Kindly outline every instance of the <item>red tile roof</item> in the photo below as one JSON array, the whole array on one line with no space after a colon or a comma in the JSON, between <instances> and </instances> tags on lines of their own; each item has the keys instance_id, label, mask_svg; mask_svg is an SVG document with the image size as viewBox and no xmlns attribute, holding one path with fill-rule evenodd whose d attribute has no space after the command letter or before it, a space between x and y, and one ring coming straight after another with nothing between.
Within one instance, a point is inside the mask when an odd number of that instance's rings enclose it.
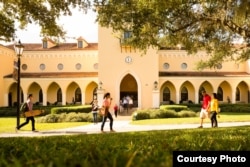
<instances>
[{"instance_id":1,"label":"red tile roof","mask_svg":"<svg viewBox=\"0 0 250 167\"><path fill-rule=\"evenodd\" d=\"M24 45L24 51L52 51L69 50L98 50L98 43L88 43L88 46L83 48L79 48L77 47L77 43L61 43L56 45L56 46L48 48L43 48L41 43L26 43L21 45ZM5 47L12 49L12 50L14 49L13 44L12 45L8 45Z\"/></svg>"}]
</instances>

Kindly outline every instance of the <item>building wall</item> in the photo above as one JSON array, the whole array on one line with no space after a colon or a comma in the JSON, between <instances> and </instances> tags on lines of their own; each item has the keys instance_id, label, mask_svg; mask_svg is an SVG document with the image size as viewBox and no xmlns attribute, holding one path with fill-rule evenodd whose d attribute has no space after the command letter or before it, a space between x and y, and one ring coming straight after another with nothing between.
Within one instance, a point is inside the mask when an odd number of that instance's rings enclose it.
<instances>
[{"instance_id":1,"label":"building wall","mask_svg":"<svg viewBox=\"0 0 250 167\"><path fill-rule=\"evenodd\" d=\"M97 57L98 55L96 50L92 51L72 50L66 50L44 51L39 51L33 50L35 51L24 51L24 53L22 57L22 65L27 64L28 66L27 70L22 69L22 72L75 72L89 72L98 71L96 70L94 65L99 62ZM59 63L63 65L63 69L62 70L58 69L58 68ZM45 64L45 69L41 69L41 64ZM77 69L77 64L81 64L80 69Z\"/></svg>"},{"instance_id":2,"label":"building wall","mask_svg":"<svg viewBox=\"0 0 250 167\"><path fill-rule=\"evenodd\" d=\"M181 71L189 72L191 71L198 72L196 68L197 63L202 60L206 60L209 58L206 52L204 51L200 51L195 54L189 54L184 50L161 50L157 52L159 57L159 71L171 71L169 72L178 71L176 72ZM246 70L249 65L245 62L241 63L236 63L232 61L228 61L230 62L224 62L222 63L222 67L221 69L217 69L211 68L213 69L206 68L208 69L203 69L202 72L248 72ZM187 64L187 68L183 70L182 66L183 62ZM165 64L169 64L169 68L165 69L167 68L163 65Z\"/></svg>"},{"instance_id":3,"label":"building wall","mask_svg":"<svg viewBox=\"0 0 250 167\"><path fill-rule=\"evenodd\" d=\"M199 72L195 68L196 63L200 60L206 60L208 57L205 52L199 52L196 54L188 55L185 50L158 50L149 48L145 55L142 52L121 44L115 33L110 29L99 26L98 35L98 48L86 49L51 49L36 49L31 47L25 49L21 59L21 73L30 75L39 74L37 77L27 77L21 78L22 102L27 98L28 93L33 93L35 101L40 103L42 100L42 105L52 104L58 101L58 93L61 89L61 99L60 103L64 105L72 102L75 97L77 89L80 89L81 97L80 104L89 104L93 99L96 91L100 105L104 93L110 92L114 100L112 104L119 104L124 96L133 96L135 107L142 108L150 108L159 107L160 104L167 103L171 101L177 104L189 101L196 103L200 103L200 91L203 87L210 95L214 92L222 91L221 102L226 102L229 97L232 103L242 102L249 103L249 90L250 84L249 65L249 61L238 64L234 62L224 62L220 69L205 69ZM14 51L6 47L0 46L0 106L8 106L10 102L10 95L12 98L11 104L15 103L17 83L14 79L6 76L13 73L13 62L16 58ZM79 73L95 73L96 75L85 75L80 76ZM66 75L63 73L70 73L78 75ZM165 75L159 75L163 72L170 73ZM38 95L42 92L42 98ZM167 95L170 99L166 100ZM205 75L210 72L209 76Z\"/></svg>"},{"instance_id":4,"label":"building wall","mask_svg":"<svg viewBox=\"0 0 250 167\"><path fill-rule=\"evenodd\" d=\"M3 77L4 76L7 74L12 74L14 70L14 61L16 58L14 52L13 54L13 50L7 48L1 45L0 46L0 95L1 93L0 100L0 106L3 106L4 102L4 101L7 97L4 96L6 95L2 93L6 90L6 86L8 89L8 84L7 86ZM10 81L15 82L13 78L10 79L12 80Z\"/></svg>"},{"instance_id":5,"label":"building wall","mask_svg":"<svg viewBox=\"0 0 250 167\"><path fill-rule=\"evenodd\" d=\"M122 98L120 95L120 88L122 79L128 74L132 75L136 81L138 88L138 108L148 108L152 106L152 97L153 85L154 81L158 81L158 60L157 51L150 48L144 56L141 52L137 50L120 48L121 46L118 38L114 37L112 30L107 28L99 27L99 41L98 45L99 57L99 70L98 75L99 81L103 82L103 88L106 92L110 92L115 100L114 104L119 102ZM127 63L125 59L131 59L131 62Z\"/></svg>"},{"instance_id":6,"label":"building wall","mask_svg":"<svg viewBox=\"0 0 250 167\"><path fill-rule=\"evenodd\" d=\"M89 104L93 99L93 91L97 86L97 76L87 76L83 77L77 76L65 77L61 77L62 73L76 73L86 72L84 73L93 72L98 73L98 50L55 50L51 51L47 50L24 50L23 54L21 58L21 74L33 75L35 73L39 74L39 77L21 77L21 83L20 83L22 92L21 103L26 99L28 94L30 93L34 94L34 101L39 103L39 91L41 90L43 94L43 105L52 104L57 101L57 94L56 90L60 88L62 91L62 100L61 104L71 103L73 99L75 94L75 90L79 87L81 90L82 97L81 104ZM4 47L2 47L6 50L10 52L8 53L5 51L1 56L3 62L1 66L1 97L0 106L9 106L9 97L10 95L12 98L11 106L15 103L17 98L17 85L16 81L11 78L2 78L7 75L12 74L13 70L14 50L10 50ZM49 74L54 73L52 78ZM59 69L59 64L63 65L61 67Z\"/></svg>"}]
</instances>

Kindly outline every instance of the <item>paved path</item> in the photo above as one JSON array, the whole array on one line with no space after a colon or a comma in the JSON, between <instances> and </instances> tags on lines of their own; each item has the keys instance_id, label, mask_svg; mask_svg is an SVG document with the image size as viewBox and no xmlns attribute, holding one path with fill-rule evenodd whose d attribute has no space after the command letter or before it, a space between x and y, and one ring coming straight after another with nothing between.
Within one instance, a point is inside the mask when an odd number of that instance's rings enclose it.
<instances>
[{"instance_id":1,"label":"paved path","mask_svg":"<svg viewBox=\"0 0 250 167\"><path fill-rule=\"evenodd\" d=\"M16 133L4 133L0 134L0 138L7 137L29 137L50 136L66 135L81 134L88 134L101 133L100 130L101 123L97 123L99 124L92 124L81 126L63 129L54 130L46 131L33 132L29 131L19 131ZM115 131L117 132L121 132L142 131L161 130L180 129L184 129L197 128L199 124L176 124L154 125L134 125L130 124L132 118L128 117L122 117L122 118L114 120L114 124L113 126ZM224 127L243 126L250 126L250 122L226 122L224 123L219 123L219 127ZM106 122L104 129L105 133L110 133L109 130L109 122ZM209 128L211 127L211 123L205 123L203 128Z\"/></svg>"}]
</instances>

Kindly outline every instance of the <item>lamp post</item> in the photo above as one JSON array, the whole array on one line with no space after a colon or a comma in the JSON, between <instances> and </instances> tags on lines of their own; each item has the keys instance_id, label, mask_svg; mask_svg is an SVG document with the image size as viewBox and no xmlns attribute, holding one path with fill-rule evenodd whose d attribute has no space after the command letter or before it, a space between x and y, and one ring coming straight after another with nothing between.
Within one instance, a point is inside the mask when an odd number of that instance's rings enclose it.
<instances>
[{"instance_id":1,"label":"lamp post","mask_svg":"<svg viewBox=\"0 0 250 167\"><path fill-rule=\"evenodd\" d=\"M18 44L15 44L14 47L18 60L17 65L17 71L18 69L17 74L17 126L19 126L20 122L20 90L21 92L20 87L20 68L21 62L20 58L22 55L24 47L21 43L19 39L19 41Z\"/></svg>"}]
</instances>

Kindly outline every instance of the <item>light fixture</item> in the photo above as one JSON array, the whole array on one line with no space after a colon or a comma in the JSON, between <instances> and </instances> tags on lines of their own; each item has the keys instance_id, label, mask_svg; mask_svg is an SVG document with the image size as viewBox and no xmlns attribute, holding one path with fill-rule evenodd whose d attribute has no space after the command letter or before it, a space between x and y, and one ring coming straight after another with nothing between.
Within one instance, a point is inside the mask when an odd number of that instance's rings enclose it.
<instances>
[{"instance_id":1,"label":"light fixture","mask_svg":"<svg viewBox=\"0 0 250 167\"><path fill-rule=\"evenodd\" d=\"M99 89L102 89L102 86L103 84L100 80L99 85Z\"/></svg>"},{"instance_id":2,"label":"light fixture","mask_svg":"<svg viewBox=\"0 0 250 167\"><path fill-rule=\"evenodd\" d=\"M157 89L158 85L158 82L156 80L154 83L154 89Z\"/></svg>"}]
</instances>

